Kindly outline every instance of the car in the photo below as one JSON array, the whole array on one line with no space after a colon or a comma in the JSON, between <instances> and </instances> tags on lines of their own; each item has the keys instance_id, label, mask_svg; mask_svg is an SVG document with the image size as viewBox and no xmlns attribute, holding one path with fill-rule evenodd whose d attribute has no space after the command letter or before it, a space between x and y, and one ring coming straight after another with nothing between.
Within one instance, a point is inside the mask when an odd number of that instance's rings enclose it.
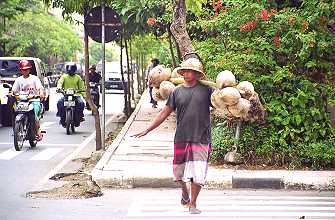
<instances>
[{"instance_id":1,"label":"car","mask_svg":"<svg viewBox=\"0 0 335 220\"><path fill-rule=\"evenodd\" d=\"M83 69L81 65L75 62L62 62L64 63L60 63L54 64L53 69L53 73L52 75L48 77L50 82L50 85L56 87L59 79L62 74L66 73L66 66L67 66L71 63L75 63L77 67L76 75L77 73L84 81L84 73Z\"/></svg>"},{"instance_id":2,"label":"car","mask_svg":"<svg viewBox=\"0 0 335 220\"><path fill-rule=\"evenodd\" d=\"M44 110L47 111L49 110L50 93L50 86L49 81L47 77L50 73L46 71L42 62L39 58L31 57L0 57L0 102L1 100L0 106L1 122L2 126L12 126L13 110L12 106L14 102L6 98L11 89L14 82L21 74L19 67L19 62L24 59L28 60L32 65L31 74L38 76L42 83L45 89L45 98L43 101Z\"/></svg>"},{"instance_id":3,"label":"car","mask_svg":"<svg viewBox=\"0 0 335 220\"><path fill-rule=\"evenodd\" d=\"M116 61L112 62L106 62L105 67L105 89L112 90L124 90L124 87L127 87L128 83L128 82L126 78L126 74L125 76L124 83L122 80L120 64L120 62ZM101 64L100 62L97 66L97 72L101 72L102 69Z\"/></svg>"}]
</instances>

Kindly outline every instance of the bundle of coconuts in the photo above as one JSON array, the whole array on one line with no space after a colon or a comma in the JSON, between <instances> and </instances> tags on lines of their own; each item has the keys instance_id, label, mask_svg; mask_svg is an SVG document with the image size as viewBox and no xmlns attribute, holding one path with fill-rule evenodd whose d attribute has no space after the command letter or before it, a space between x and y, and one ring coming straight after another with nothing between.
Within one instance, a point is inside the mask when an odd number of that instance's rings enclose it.
<instances>
[{"instance_id":1,"label":"bundle of coconuts","mask_svg":"<svg viewBox=\"0 0 335 220\"><path fill-rule=\"evenodd\" d=\"M260 123L264 123L266 112L259 99L258 95L254 90L254 86L249 81L243 81L237 84L235 77L232 72L226 70L219 73L216 79L216 83L205 80L199 80L200 83L211 87L215 89L211 97L211 101L216 110L216 115L223 118L234 119L238 119L243 121L247 121ZM149 85L153 87L152 94L154 100L159 101L163 101L167 99L177 85L184 83L184 79L176 74L176 68L172 73L170 68L167 68L163 65L158 65L151 70L149 74Z\"/></svg>"},{"instance_id":2,"label":"bundle of coconuts","mask_svg":"<svg viewBox=\"0 0 335 220\"><path fill-rule=\"evenodd\" d=\"M170 68L167 68L163 65L158 65L151 70L149 74L149 85L153 87L152 94L153 99L156 101L162 101L167 100L170 94L174 90L176 86L185 82L183 78L183 77L178 76L176 72L177 68L175 68L172 73ZM214 82L204 80L200 80L200 83L210 86L213 88L217 88Z\"/></svg>"},{"instance_id":3,"label":"bundle of coconuts","mask_svg":"<svg viewBox=\"0 0 335 220\"><path fill-rule=\"evenodd\" d=\"M243 81L237 84L235 77L230 71L226 70L217 75L216 81L216 85L217 89L212 93L211 100L213 105L216 109L216 113L219 117L233 119L238 119L243 121L247 121L260 123L264 123L265 117L266 112L259 99L258 94L254 91L254 87L251 83L247 81Z\"/></svg>"},{"instance_id":4,"label":"bundle of coconuts","mask_svg":"<svg viewBox=\"0 0 335 220\"><path fill-rule=\"evenodd\" d=\"M163 65L158 65L152 69L149 74L149 85L153 87L152 94L153 99L156 101L163 101L167 99L172 91L174 90L175 86L172 82L169 81L171 77L171 69L167 68Z\"/></svg>"}]
</instances>

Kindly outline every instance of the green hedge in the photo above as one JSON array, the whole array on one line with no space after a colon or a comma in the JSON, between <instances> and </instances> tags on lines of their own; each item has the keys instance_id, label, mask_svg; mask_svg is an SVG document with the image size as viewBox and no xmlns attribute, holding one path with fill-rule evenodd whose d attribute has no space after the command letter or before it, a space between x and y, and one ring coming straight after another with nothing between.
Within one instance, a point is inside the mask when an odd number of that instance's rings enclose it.
<instances>
[{"instance_id":1,"label":"green hedge","mask_svg":"<svg viewBox=\"0 0 335 220\"><path fill-rule=\"evenodd\" d=\"M219 72L227 69L232 71L239 81L247 80L253 83L268 114L267 123L263 125L249 124L244 124L240 144L240 151L245 162L253 164L265 163L271 165L288 165L292 167L310 166L316 168L334 167L335 132L330 123L330 116L326 109L327 103L334 103L335 97L334 69L335 49L335 33L329 26L335 23L334 19L335 5L334 1L303 1L301 6L295 7L288 1L281 5L277 5L274 1L224 1L225 7L216 18L209 13L197 21L192 23L191 29L197 27L197 31L191 35L196 48L205 62L207 75L214 81ZM232 137L226 127L218 126L213 122L213 162L222 162L223 157L231 143Z\"/></svg>"}]
</instances>

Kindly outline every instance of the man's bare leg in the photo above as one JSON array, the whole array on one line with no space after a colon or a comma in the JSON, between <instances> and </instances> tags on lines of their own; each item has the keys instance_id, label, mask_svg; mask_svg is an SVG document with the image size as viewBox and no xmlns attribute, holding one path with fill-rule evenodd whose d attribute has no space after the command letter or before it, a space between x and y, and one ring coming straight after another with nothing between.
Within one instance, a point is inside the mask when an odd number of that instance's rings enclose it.
<instances>
[{"instance_id":1,"label":"man's bare leg","mask_svg":"<svg viewBox=\"0 0 335 220\"><path fill-rule=\"evenodd\" d=\"M191 197L190 208L189 210L191 214L199 214L202 212L196 208L196 204L197 198L200 192L201 188L202 187L198 184L193 182L191 184Z\"/></svg>"},{"instance_id":2,"label":"man's bare leg","mask_svg":"<svg viewBox=\"0 0 335 220\"><path fill-rule=\"evenodd\" d=\"M189 192L187 186L187 184L186 183L182 181L178 181L178 182L181 187L182 191L182 195L181 204L185 206L189 204L190 201L189 196Z\"/></svg>"}]
</instances>

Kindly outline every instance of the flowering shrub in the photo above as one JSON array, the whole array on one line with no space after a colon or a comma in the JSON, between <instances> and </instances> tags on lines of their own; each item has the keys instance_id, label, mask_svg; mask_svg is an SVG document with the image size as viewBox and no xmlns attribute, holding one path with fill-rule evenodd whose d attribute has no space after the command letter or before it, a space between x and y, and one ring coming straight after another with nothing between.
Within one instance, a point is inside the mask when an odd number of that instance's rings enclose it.
<instances>
[{"instance_id":1,"label":"flowering shrub","mask_svg":"<svg viewBox=\"0 0 335 220\"><path fill-rule=\"evenodd\" d=\"M244 124L243 128L240 149L245 161L253 163L286 164L293 166L314 166L327 167L335 165L335 155L331 153L335 147L334 137L335 133L330 124L330 117L326 109L327 104L335 102L335 63L335 33L334 29L335 5L334 1L319 1L315 0L303 1L256 1L229 0L221 1L222 7L229 9L220 12L217 17L211 13L203 14L201 19L192 23L191 29L197 27L197 32L191 34L193 40L198 51L205 62L207 75L214 80L219 72L226 69L230 70L236 75L238 80L248 80L254 84L268 112L267 125ZM219 143L220 136L215 136L212 143ZM326 143L332 147L323 147ZM319 152L321 148L327 152ZM214 153L217 148L214 144Z\"/></svg>"},{"instance_id":2,"label":"flowering shrub","mask_svg":"<svg viewBox=\"0 0 335 220\"><path fill-rule=\"evenodd\" d=\"M155 24L157 23L155 22L157 22L155 18L148 18L147 23L147 24L151 26Z\"/></svg>"}]
</instances>

